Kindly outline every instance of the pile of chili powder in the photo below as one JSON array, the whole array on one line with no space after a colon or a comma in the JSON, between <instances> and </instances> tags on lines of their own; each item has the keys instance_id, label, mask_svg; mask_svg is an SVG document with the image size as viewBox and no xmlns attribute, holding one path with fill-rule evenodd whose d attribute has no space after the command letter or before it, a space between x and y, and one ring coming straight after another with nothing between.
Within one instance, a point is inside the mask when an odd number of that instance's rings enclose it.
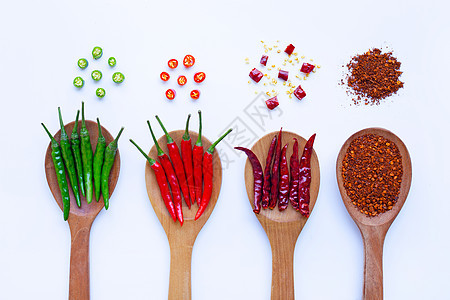
<instances>
[{"instance_id":1,"label":"pile of chili powder","mask_svg":"<svg viewBox=\"0 0 450 300\"><path fill-rule=\"evenodd\" d=\"M402 73L400 70L401 63L393 55L392 51L384 53L378 48L374 48L364 53L354 56L346 66L347 70L345 78L341 80L341 84L348 86L347 94L351 95L354 104L376 105L380 104L380 101L396 93L405 84L398 79Z\"/></svg>"}]
</instances>

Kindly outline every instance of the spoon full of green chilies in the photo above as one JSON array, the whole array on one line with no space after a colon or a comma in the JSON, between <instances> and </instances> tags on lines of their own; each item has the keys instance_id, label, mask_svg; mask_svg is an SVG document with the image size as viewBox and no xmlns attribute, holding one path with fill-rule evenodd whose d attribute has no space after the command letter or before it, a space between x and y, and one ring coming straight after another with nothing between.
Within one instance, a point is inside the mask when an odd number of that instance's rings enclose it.
<instances>
[{"instance_id":1,"label":"spoon full of green chilies","mask_svg":"<svg viewBox=\"0 0 450 300\"><path fill-rule=\"evenodd\" d=\"M70 144L75 161L75 167L78 171L80 167L85 175L84 165L77 164L77 145L83 147L88 145L77 141L78 132L81 131L81 135L88 134L92 145L90 145L92 153L94 153L99 135L99 128L104 137L106 145L112 145L104 150L104 156L105 160L103 164L106 168L110 170L109 180L107 185L108 191L108 196L112 194L117 183L120 169L120 154L115 152L117 148L117 137L114 143L114 137L104 128L94 121L78 121L78 113L76 121L63 126L61 117L61 124L65 132L59 130L52 139L45 156L45 167L46 177L51 191L57 203L63 211L70 227L71 237L70 277L69 292L69 299L89 299L90 290L89 285L89 237L92 224L98 214L108 202L103 200L103 195L98 199L88 204L86 195L90 191L94 194L93 181L91 187L85 189L86 184L85 179L79 171L77 173L80 195L76 198L73 191L72 185L67 185L70 181L69 173L66 182L66 187L60 190L61 176L57 176L56 170L61 171L62 161L61 148L68 146L64 143L68 141L67 133L72 133ZM55 166L54 162L55 158L61 162ZM65 161L67 173L68 164ZM59 143L62 147L57 147ZM87 136L84 136L86 142ZM95 198L91 195L91 199ZM94 160L95 154L92 158ZM50 132L47 133L51 136Z\"/></svg>"}]
</instances>

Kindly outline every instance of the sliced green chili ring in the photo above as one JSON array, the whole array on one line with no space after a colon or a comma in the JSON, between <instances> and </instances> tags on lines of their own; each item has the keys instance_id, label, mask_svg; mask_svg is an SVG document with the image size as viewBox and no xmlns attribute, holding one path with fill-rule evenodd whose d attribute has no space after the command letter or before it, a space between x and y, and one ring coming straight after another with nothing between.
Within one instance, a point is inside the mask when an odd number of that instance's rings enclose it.
<instances>
[{"instance_id":1,"label":"sliced green chili ring","mask_svg":"<svg viewBox=\"0 0 450 300\"><path fill-rule=\"evenodd\" d=\"M115 72L112 77L113 81L113 82L118 83L122 83L124 81L125 77L121 72Z\"/></svg>"},{"instance_id":2,"label":"sliced green chili ring","mask_svg":"<svg viewBox=\"0 0 450 300\"><path fill-rule=\"evenodd\" d=\"M79 77L75 77L75 79L73 81L73 85L78 88L82 88L84 85L84 81L81 77L77 76Z\"/></svg>"},{"instance_id":3,"label":"sliced green chili ring","mask_svg":"<svg viewBox=\"0 0 450 300\"><path fill-rule=\"evenodd\" d=\"M100 98L103 98L106 94L106 93L105 89L101 88L98 88L96 91L96 96Z\"/></svg>"},{"instance_id":4,"label":"sliced green chili ring","mask_svg":"<svg viewBox=\"0 0 450 300\"><path fill-rule=\"evenodd\" d=\"M88 65L88 61L84 58L80 58L78 61L78 63L77 63L79 68L84 69L86 69Z\"/></svg>"},{"instance_id":5,"label":"sliced green chili ring","mask_svg":"<svg viewBox=\"0 0 450 300\"><path fill-rule=\"evenodd\" d=\"M108 60L108 62L109 66L114 67L116 64L116 59L114 57L110 57Z\"/></svg>"},{"instance_id":6,"label":"sliced green chili ring","mask_svg":"<svg viewBox=\"0 0 450 300\"><path fill-rule=\"evenodd\" d=\"M97 46L93 48L92 53L93 58L97 60L98 59L102 56L103 52L102 48L98 46Z\"/></svg>"},{"instance_id":7,"label":"sliced green chili ring","mask_svg":"<svg viewBox=\"0 0 450 300\"><path fill-rule=\"evenodd\" d=\"M101 71L97 70L93 70L95 71L92 71L91 76L93 80L97 81L101 80L102 76L102 75Z\"/></svg>"}]
</instances>

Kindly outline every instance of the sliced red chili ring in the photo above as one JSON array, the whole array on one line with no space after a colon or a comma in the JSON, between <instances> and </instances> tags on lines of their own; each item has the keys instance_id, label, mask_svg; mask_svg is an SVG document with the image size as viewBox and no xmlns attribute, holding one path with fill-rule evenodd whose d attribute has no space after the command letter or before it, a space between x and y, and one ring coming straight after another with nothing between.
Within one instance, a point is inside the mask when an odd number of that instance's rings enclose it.
<instances>
[{"instance_id":1,"label":"sliced red chili ring","mask_svg":"<svg viewBox=\"0 0 450 300\"><path fill-rule=\"evenodd\" d=\"M262 55L260 62L260 64L266 66L268 60L268 56L266 55Z\"/></svg>"},{"instance_id":2,"label":"sliced red chili ring","mask_svg":"<svg viewBox=\"0 0 450 300\"><path fill-rule=\"evenodd\" d=\"M186 76L182 75L178 77L177 81L180 86L182 86L186 84L187 83L187 79Z\"/></svg>"},{"instance_id":3,"label":"sliced red chili ring","mask_svg":"<svg viewBox=\"0 0 450 300\"><path fill-rule=\"evenodd\" d=\"M168 62L168 64L169 68L174 69L178 66L178 61L175 59L170 59Z\"/></svg>"},{"instance_id":4,"label":"sliced red chili ring","mask_svg":"<svg viewBox=\"0 0 450 300\"><path fill-rule=\"evenodd\" d=\"M288 71L280 70L279 69L278 78L283 80L286 81L288 80L288 76L289 72Z\"/></svg>"},{"instance_id":5,"label":"sliced red chili ring","mask_svg":"<svg viewBox=\"0 0 450 300\"><path fill-rule=\"evenodd\" d=\"M255 67L254 70L253 68L249 74L250 78L256 82L258 83L262 78L263 77L263 73L258 70Z\"/></svg>"},{"instance_id":6,"label":"sliced red chili ring","mask_svg":"<svg viewBox=\"0 0 450 300\"><path fill-rule=\"evenodd\" d=\"M190 97L195 100L199 99L200 93L200 91L198 90L192 90L190 93Z\"/></svg>"},{"instance_id":7,"label":"sliced red chili ring","mask_svg":"<svg viewBox=\"0 0 450 300\"><path fill-rule=\"evenodd\" d=\"M170 75L166 72L162 72L160 75L161 80L166 81L168 81L170 79Z\"/></svg>"},{"instance_id":8,"label":"sliced red chili ring","mask_svg":"<svg viewBox=\"0 0 450 300\"><path fill-rule=\"evenodd\" d=\"M194 74L194 80L196 83L200 83L204 81L206 76L204 72L198 72Z\"/></svg>"},{"instance_id":9,"label":"sliced red chili ring","mask_svg":"<svg viewBox=\"0 0 450 300\"><path fill-rule=\"evenodd\" d=\"M300 85L294 90L294 95L300 100L302 100L306 95L305 91L304 91Z\"/></svg>"},{"instance_id":10,"label":"sliced red chili ring","mask_svg":"<svg viewBox=\"0 0 450 300\"><path fill-rule=\"evenodd\" d=\"M195 58L191 55L186 55L183 60L183 65L187 68L188 68L192 67L195 63Z\"/></svg>"},{"instance_id":11,"label":"sliced red chili ring","mask_svg":"<svg viewBox=\"0 0 450 300\"><path fill-rule=\"evenodd\" d=\"M295 48L296 47L291 44L290 44L286 47L285 52L289 55L291 55L293 52Z\"/></svg>"},{"instance_id":12,"label":"sliced red chili ring","mask_svg":"<svg viewBox=\"0 0 450 300\"><path fill-rule=\"evenodd\" d=\"M304 73L308 73L307 74L314 70L315 67L316 66L308 63L303 63L301 68L300 71Z\"/></svg>"},{"instance_id":13,"label":"sliced red chili ring","mask_svg":"<svg viewBox=\"0 0 450 300\"><path fill-rule=\"evenodd\" d=\"M278 106L279 104L277 97L277 96L274 97L269 99L265 101L266 105L267 105L268 109L272 110Z\"/></svg>"},{"instance_id":14,"label":"sliced red chili ring","mask_svg":"<svg viewBox=\"0 0 450 300\"><path fill-rule=\"evenodd\" d=\"M175 90L171 89L168 89L165 93L165 94L167 98L167 99L172 100L175 98L176 94Z\"/></svg>"}]
</instances>

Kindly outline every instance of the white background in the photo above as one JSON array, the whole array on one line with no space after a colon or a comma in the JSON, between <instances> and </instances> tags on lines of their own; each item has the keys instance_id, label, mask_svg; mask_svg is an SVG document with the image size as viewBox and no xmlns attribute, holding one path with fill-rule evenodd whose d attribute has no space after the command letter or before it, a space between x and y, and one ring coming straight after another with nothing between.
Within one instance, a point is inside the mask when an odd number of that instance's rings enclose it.
<instances>
[{"instance_id":1,"label":"white background","mask_svg":"<svg viewBox=\"0 0 450 300\"><path fill-rule=\"evenodd\" d=\"M393 131L406 143L412 159L413 181L407 202L387 235L384 250L384 299L450 299L448 287L450 263L448 177L449 159L449 110L448 84L450 23L446 1L180 1L2 1L0 13L0 97L1 101L0 200L0 299L66 299L68 294L70 239L69 229L47 186L44 170L44 156L49 140L39 123L45 122L53 133L58 130L57 107L61 106L65 122L72 121L83 99L86 103L87 119L98 117L114 136L123 124L126 128L119 144L122 161L120 178L108 212L101 212L91 228L91 299L167 299L169 272L169 249L167 239L148 200L144 179L144 159L127 140L131 137L147 149L152 145L145 121L159 113L169 129L182 129L187 112L204 111L204 135L214 140L255 97L255 85L248 85L248 72L258 63L244 64L245 57L256 63L262 53L260 40L294 43L298 52L314 59L322 68L302 85L309 95L302 101L280 96L282 114L269 120L258 136L283 128L307 137L317 132L315 148L321 165L321 188L316 206L298 241L295 252L295 293L297 299L361 299L363 267L363 244L358 230L347 213L338 192L335 176L335 161L341 145L351 134L366 127L379 126ZM213 214L197 238L192 257L192 295L194 299L269 299L271 282L271 252L267 237L253 214L246 196L243 178L244 156L236 157L224 172L221 194ZM352 55L383 45L389 45L402 63L405 88L378 107L353 106L340 83L343 67ZM188 52L197 58L195 69L187 72L189 79L195 71L205 70L208 79L201 86L202 97L195 103L186 96L193 85L180 89L176 101L170 102L164 98L165 87L158 78L170 57L181 59ZM88 57L94 45L103 46L105 56L83 72L76 67L78 57ZM87 79L94 66L104 72L104 78L98 85L89 80L81 91L72 86L73 77L80 75ZM117 58L116 70L124 72L126 79L121 86L112 86L107 58L112 55ZM102 100L95 98L96 85L106 87L107 96ZM196 129L197 121L194 117L191 128Z\"/></svg>"}]
</instances>

